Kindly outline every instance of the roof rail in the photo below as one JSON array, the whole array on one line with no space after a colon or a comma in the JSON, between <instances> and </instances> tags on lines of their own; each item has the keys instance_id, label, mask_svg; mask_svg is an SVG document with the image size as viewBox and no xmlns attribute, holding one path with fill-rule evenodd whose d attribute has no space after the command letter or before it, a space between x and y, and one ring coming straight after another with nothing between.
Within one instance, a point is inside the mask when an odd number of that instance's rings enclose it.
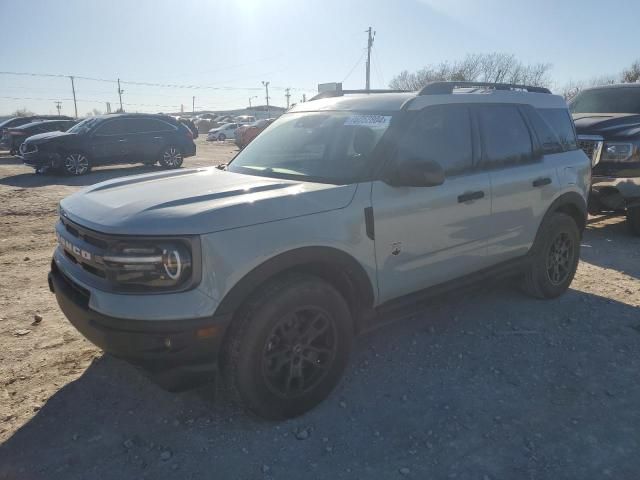
<instances>
[{"instance_id":1,"label":"roof rail","mask_svg":"<svg viewBox=\"0 0 640 480\"><path fill-rule=\"evenodd\" d=\"M359 89L357 90L341 90L329 91L321 92L313 97L308 101L320 100L318 99L337 97L346 95L351 94L370 94L393 93L405 93L409 92L408 90L386 89Z\"/></svg>"},{"instance_id":2,"label":"roof rail","mask_svg":"<svg viewBox=\"0 0 640 480\"><path fill-rule=\"evenodd\" d=\"M440 82L433 82L428 84L421 89L418 95L452 94L455 88L463 88L486 87L497 90L523 90L527 92L551 94L551 92L548 88L542 87L524 85L500 83L465 81L442 81Z\"/></svg>"}]
</instances>

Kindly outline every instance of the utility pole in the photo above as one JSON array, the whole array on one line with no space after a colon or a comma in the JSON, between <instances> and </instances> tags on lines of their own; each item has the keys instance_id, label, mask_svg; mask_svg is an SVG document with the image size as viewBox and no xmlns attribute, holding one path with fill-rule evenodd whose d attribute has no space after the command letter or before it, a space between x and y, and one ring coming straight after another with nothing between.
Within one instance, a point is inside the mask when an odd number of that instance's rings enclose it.
<instances>
[{"instance_id":1,"label":"utility pole","mask_svg":"<svg viewBox=\"0 0 640 480\"><path fill-rule=\"evenodd\" d=\"M110 102L106 102L106 113L109 114L111 113L111 106Z\"/></svg>"},{"instance_id":2,"label":"utility pole","mask_svg":"<svg viewBox=\"0 0 640 480\"><path fill-rule=\"evenodd\" d=\"M269 96L268 87L270 82L268 81L262 81L263 86L265 86L266 96L267 118L268 117L270 117L269 100Z\"/></svg>"},{"instance_id":3,"label":"utility pole","mask_svg":"<svg viewBox=\"0 0 640 480\"><path fill-rule=\"evenodd\" d=\"M290 96L291 96L290 92L290 88L286 88L285 91L286 92L285 95L287 103L287 110L289 109L290 105Z\"/></svg>"},{"instance_id":4,"label":"utility pole","mask_svg":"<svg viewBox=\"0 0 640 480\"><path fill-rule=\"evenodd\" d=\"M369 91L370 89L370 77L371 55L371 51L373 43L375 36L375 30L372 36L372 29L370 26L367 31L368 35L367 57L366 68L366 90Z\"/></svg>"},{"instance_id":5,"label":"utility pole","mask_svg":"<svg viewBox=\"0 0 640 480\"><path fill-rule=\"evenodd\" d=\"M195 113L195 96L193 96L192 99L192 113Z\"/></svg>"},{"instance_id":6,"label":"utility pole","mask_svg":"<svg viewBox=\"0 0 640 480\"><path fill-rule=\"evenodd\" d=\"M75 118L77 118L78 117L77 110L76 93L75 92L74 77L73 76L69 76L71 83L73 95L74 104L75 114Z\"/></svg>"},{"instance_id":7,"label":"utility pole","mask_svg":"<svg viewBox=\"0 0 640 480\"><path fill-rule=\"evenodd\" d=\"M118 90L120 105L120 112L124 112L122 102L122 93L125 91L121 89L120 83L120 79L118 77L117 82L118 86Z\"/></svg>"},{"instance_id":8,"label":"utility pole","mask_svg":"<svg viewBox=\"0 0 640 480\"><path fill-rule=\"evenodd\" d=\"M61 108L62 102L60 101L55 101L56 107L58 112L58 116L62 115L61 114Z\"/></svg>"},{"instance_id":9,"label":"utility pole","mask_svg":"<svg viewBox=\"0 0 640 480\"><path fill-rule=\"evenodd\" d=\"M259 97L257 96L252 96L248 98L249 102L249 109L253 108L252 107L252 99L257 98Z\"/></svg>"},{"instance_id":10,"label":"utility pole","mask_svg":"<svg viewBox=\"0 0 640 480\"><path fill-rule=\"evenodd\" d=\"M302 101L303 103L306 102L306 94L303 93L302 96Z\"/></svg>"}]
</instances>

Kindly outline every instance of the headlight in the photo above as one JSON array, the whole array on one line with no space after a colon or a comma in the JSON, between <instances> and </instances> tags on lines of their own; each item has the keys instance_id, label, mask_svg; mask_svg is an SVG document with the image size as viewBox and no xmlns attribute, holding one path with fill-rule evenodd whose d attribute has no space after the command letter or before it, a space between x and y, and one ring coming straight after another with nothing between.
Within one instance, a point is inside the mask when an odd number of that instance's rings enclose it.
<instances>
[{"instance_id":1,"label":"headlight","mask_svg":"<svg viewBox=\"0 0 640 480\"><path fill-rule=\"evenodd\" d=\"M601 161L610 162L622 162L630 160L635 152L635 147L633 143L611 142L606 142L604 145L601 156Z\"/></svg>"},{"instance_id":2,"label":"headlight","mask_svg":"<svg viewBox=\"0 0 640 480\"><path fill-rule=\"evenodd\" d=\"M146 290L175 290L186 288L192 283L194 271L192 245L188 242L176 240L145 241L119 242L111 246L108 252L102 258L108 280L118 287L133 291Z\"/></svg>"}]
</instances>

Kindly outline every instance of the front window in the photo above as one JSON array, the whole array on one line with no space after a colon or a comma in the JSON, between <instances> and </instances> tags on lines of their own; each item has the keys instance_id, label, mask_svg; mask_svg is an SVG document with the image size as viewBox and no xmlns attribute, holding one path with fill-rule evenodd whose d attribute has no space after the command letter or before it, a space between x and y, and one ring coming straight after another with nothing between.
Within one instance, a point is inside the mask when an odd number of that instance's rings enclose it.
<instances>
[{"instance_id":1,"label":"front window","mask_svg":"<svg viewBox=\"0 0 640 480\"><path fill-rule=\"evenodd\" d=\"M94 127L100 120L94 117L95 118L89 118L82 121L71 127L67 132L77 134L82 134L86 133Z\"/></svg>"},{"instance_id":2,"label":"front window","mask_svg":"<svg viewBox=\"0 0 640 480\"><path fill-rule=\"evenodd\" d=\"M569 106L572 113L627 113L640 114L640 87L616 87L614 88L600 88L583 91L571 100Z\"/></svg>"},{"instance_id":3,"label":"front window","mask_svg":"<svg viewBox=\"0 0 640 480\"><path fill-rule=\"evenodd\" d=\"M228 167L229 171L254 175L338 184L354 183L364 179L371 165L372 154L376 146L389 127L392 115L346 112L307 112L287 114L279 118L264 134L260 135L241 152Z\"/></svg>"}]
</instances>

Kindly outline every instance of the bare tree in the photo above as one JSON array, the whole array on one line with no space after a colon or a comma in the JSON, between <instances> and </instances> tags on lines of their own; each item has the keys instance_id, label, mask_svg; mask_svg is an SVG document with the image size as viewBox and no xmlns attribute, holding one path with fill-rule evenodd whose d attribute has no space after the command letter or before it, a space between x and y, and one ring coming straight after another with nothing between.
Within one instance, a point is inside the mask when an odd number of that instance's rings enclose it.
<instances>
[{"instance_id":1,"label":"bare tree","mask_svg":"<svg viewBox=\"0 0 640 480\"><path fill-rule=\"evenodd\" d=\"M32 116L35 114L24 107L15 111L14 111L12 115L16 117L23 117Z\"/></svg>"},{"instance_id":2,"label":"bare tree","mask_svg":"<svg viewBox=\"0 0 640 480\"><path fill-rule=\"evenodd\" d=\"M623 70L622 75L622 81L625 83L634 83L640 81L640 60L636 60L628 69Z\"/></svg>"},{"instance_id":3,"label":"bare tree","mask_svg":"<svg viewBox=\"0 0 640 480\"><path fill-rule=\"evenodd\" d=\"M587 88L618 83L621 81L618 77L611 75L601 75L603 76L593 77L591 79L580 81L571 81L560 88L560 93L567 101L570 100L583 90Z\"/></svg>"},{"instance_id":4,"label":"bare tree","mask_svg":"<svg viewBox=\"0 0 640 480\"><path fill-rule=\"evenodd\" d=\"M527 84L537 86L547 86L550 82L548 75L550 64L522 64L514 55L496 52L487 54L469 54L462 60L451 63L445 62L435 65L429 65L418 71L411 73L405 70L391 80L389 87L395 89L416 90L433 81L477 81L493 83L507 83Z\"/></svg>"}]
</instances>

